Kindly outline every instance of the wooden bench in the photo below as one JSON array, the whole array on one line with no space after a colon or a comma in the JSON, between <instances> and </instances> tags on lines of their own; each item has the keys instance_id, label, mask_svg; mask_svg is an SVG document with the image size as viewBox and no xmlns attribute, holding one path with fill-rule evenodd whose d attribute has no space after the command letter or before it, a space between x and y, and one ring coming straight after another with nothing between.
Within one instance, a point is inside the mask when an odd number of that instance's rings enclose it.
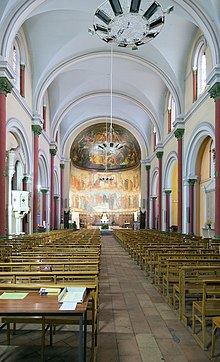
<instances>
[{"instance_id":1,"label":"wooden bench","mask_svg":"<svg viewBox=\"0 0 220 362\"><path fill-rule=\"evenodd\" d=\"M220 316L217 316L212 318L212 342L211 353L211 357L214 357L215 353L216 337L217 330L220 329Z\"/></svg>"},{"instance_id":2,"label":"wooden bench","mask_svg":"<svg viewBox=\"0 0 220 362\"><path fill-rule=\"evenodd\" d=\"M173 285L173 306L175 310L179 304L179 315L180 319L184 322L187 326L191 320L192 316L192 312L191 308L193 300L202 298L203 288L203 279L213 279L220 278L220 269L219 262L209 260L200 263L200 265L187 265L179 267L179 278L178 283ZM206 264L209 263L209 265Z\"/></svg>"},{"instance_id":3,"label":"wooden bench","mask_svg":"<svg viewBox=\"0 0 220 362\"><path fill-rule=\"evenodd\" d=\"M201 301L193 301L192 312L192 332L193 336L197 342L203 349L207 349L207 339L206 324L206 320L215 316L220 316L220 279L216 280L203 280L203 295ZM202 334L202 338L200 338L196 329L198 322L201 326Z\"/></svg>"}]
</instances>

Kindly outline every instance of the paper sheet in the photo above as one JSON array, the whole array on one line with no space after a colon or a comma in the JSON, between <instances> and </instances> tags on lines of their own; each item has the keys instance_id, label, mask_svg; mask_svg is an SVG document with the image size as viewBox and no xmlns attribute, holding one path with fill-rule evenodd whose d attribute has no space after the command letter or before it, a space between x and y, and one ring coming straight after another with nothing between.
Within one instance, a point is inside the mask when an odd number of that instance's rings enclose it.
<instances>
[{"instance_id":1,"label":"paper sheet","mask_svg":"<svg viewBox=\"0 0 220 362\"><path fill-rule=\"evenodd\" d=\"M4 292L1 296L0 294L0 299L23 299L29 294L27 293L18 293L8 292Z\"/></svg>"},{"instance_id":2,"label":"paper sheet","mask_svg":"<svg viewBox=\"0 0 220 362\"><path fill-rule=\"evenodd\" d=\"M73 302L64 302L59 309L60 310L75 310L77 303Z\"/></svg>"}]
</instances>

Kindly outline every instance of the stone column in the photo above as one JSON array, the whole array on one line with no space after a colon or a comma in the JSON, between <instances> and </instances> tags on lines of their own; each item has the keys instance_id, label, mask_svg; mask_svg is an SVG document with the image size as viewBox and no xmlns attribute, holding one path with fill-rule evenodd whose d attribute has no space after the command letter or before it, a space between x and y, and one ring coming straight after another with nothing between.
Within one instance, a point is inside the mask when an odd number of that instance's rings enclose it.
<instances>
[{"instance_id":1,"label":"stone column","mask_svg":"<svg viewBox=\"0 0 220 362\"><path fill-rule=\"evenodd\" d=\"M196 179L188 179L189 189L189 234L194 234L194 184L195 186Z\"/></svg>"},{"instance_id":2,"label":"stone column","mask_svg":"<svg viewBox=\"0 0 220 362\"><path fill-rule=\"evenodd\" d=\"M58 208L59 204L58 202L59 196L55 195L54 196L54 229L57 230L58 228Z\"/></svg>"},{"instance_id":3,"label":"stone column","mask_svg":"<svg viewBox=\"0 0 220 362\"><path fill-rule=\"evenodd\" d=\"M155 223L156 219L155 221L156 217L156 202L157 196L153 196L151 197L152 199L152 229L155 229L156 227L156 221Z\"/></svg>"},{"instance_id":4,"label":"stone column","mask_svg":"<svg viewBox=\"0 0 220 362\"><path fill-rule=\"evenodd\" d=\"M163 153L162 151L158 151L156 154L156 155L158 159L159 165L158 164L159 169L158 182L158 229L161 230L162 230L162 161Z\"/></svg>"},{"instance_id":5,"label":"stone column","mask_svg":"<svg viewBox=\"0 0 220 362\"><path fill-rule=\"evenodd\" d=\"M34 141L34 163L33 182L33 232L37 232L38 226L38 219L37 221L38 213L38 159L39 139L39 135L41 134L42 130L42 129L41 125L37 124L33 124L35 125L32 125L32 129L34 136L33 143Z\"/></svg>"},{"instance_id":6,"label":"stone column","mask_svg":"<svg viewBox=\"0 0 220 362\"><path fill-rule=\"evenodd\" d=\"M61 189L60 194L60 214L61 224L63 224L64 220L64 169L65 165L63 161L61 164L60 162L60 191Z\"/></svg>"},{"instance_id":7,"label":"stone column","mask_svg":"<svg viewBox=\"0 0 220 362\"><path fill-rule=\"evenodd\" d=\"M7 174L8 178L7 183L8 187L7 188L7 193L8 197L7 204L7 232L8 234L12 234L13 230L12 229L12 179L15 172L15 152L12 148L10 151L7 151Z\"/></svg>"},{"instance_id":8,"label":"stone column","mask_svg":"<svg viewBox=\"0 0 220 362\"><path fill-rule=\"evenodd\" d=\"M42 218L41 222L42 226L44 221L45 223L45 228L47 224L47 216L46 209L47 205L46 200L48 190L47 189L43 189L42 187L41 191L42 195Z\"/></svg>"},{"instance_id":9,"label":"stone column","mask_svg":"<svg viewBox=\"0 0 220 362\"><path fill-rule=\"evenodd\" d=\"M50 146L51 164L51 169L50 186L50 229L53 230L54 228L54 160L57 150L55 145L51 145L53 146Z\"/></svg>"},{"instance_id":10,"label":"stone column","mask_svg":"<svg viewBox=\"0 0 220 362\"><path fill-rule=\"evenodd\" d=\"M147 190L146 207L146 229L149 229L149 225L150 211L150 170L151 166L149 165L144 166L146 167L147 175Z\"/></svg>"},{"instance_id":11,"label":"stone column","mask_svg":"<svg viewBox=\"0 0 220 362\"><path fill-rule=\"evenodd\" d=\"M172 191L173 190L167 189L165 190L166 198L166 231L169 231L170 229L170 195Z\"/></svg>"},{"instance_id":12,"label":"stone column","mask_svg":"<svg viewBox=\"0 0 220 362\"><path fill-rule=\"evenodd\" d=\"M25 214L22 220L22 231L26 233L28 233L27 226L27 214ZM27 185L28 181L28 177L25 176L23 179L23 191L28 191Z\"/></svg>"},{"instance_id":13,"label":"stone column","mask_svg":"<svg viewBox=\"0 0 220 362\"><path fill-rule=\"evenodd\" d=\"M6 76L0 76L0 198L1 212L0 233L0 237L6 235L6 98L7 94L11 92L13 87L11 83Z\"/></svg>"},{"instance_id":14,"label":"stone column","mask_svg":"<svg viewBox=\"0 0 220 362\"><path fill-rule=\"evenodd\" d=\"M210 89L209 91L210 95L210 97L214 99L215 103L215 237L216 239L220 239L220 219L219 215L220 209L220 74L219 76L219 81L214 84Z\"/></svg>"},{"instance_id":15,"label":"stone column","mask_svg":"<svg viewBox=\"0 0 220 362\"><path fill-rule=\"evenodd\" d=\"M181 233L182 233L182 197L183 193L182 178L182 141L184 133L184 129L182 128L178 128L180 129L176 129L174 133L176 138L177 138L178 144L178 232Z\"/></svg>"},{"instance_id":16,"label":"stone column","mask_svg":"<svg viewBox=\"0 0 220 362\"><path fill-rule=\"evenodd\" d=\"M25 66L24 64L20 64L20 93L23 98L25 95Z\"/></svg>"}]
</instances>

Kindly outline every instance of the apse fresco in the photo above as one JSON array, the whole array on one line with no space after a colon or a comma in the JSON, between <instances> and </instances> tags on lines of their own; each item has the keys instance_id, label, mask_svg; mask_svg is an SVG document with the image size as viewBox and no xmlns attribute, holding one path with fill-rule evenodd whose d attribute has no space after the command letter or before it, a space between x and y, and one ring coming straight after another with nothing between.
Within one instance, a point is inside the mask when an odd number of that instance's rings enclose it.
<instances>
[{"instance_id":1,"label":"apse fresco","mask_svg":"<svg viewBox=\"0 0 220 362\"><path fill-rule=\"evenodd\" d=\"M70 194L70 198L71 208L80 212L84 211L92 213L94 212L127 211L134 211L139 208L140 190L140 166L137 167L131 170L114 172L112 171L105 172L95 171L93 172L84 170L77 168L72 165L71 167ZM106 182L100 180L103 176L111 178L113 180Z\"/></svg>"},{"instance_id":2,"label":"apse fresco","mask_svg":"<svg viewBox=\"0 0 220 362\"><path fill-rule=\"evenodd\" d=\"M96 170L105 170L106 168L110 171L124 169L133 168L139 165L141 156L140 155L140 149L136 139L128 130L118 125L113 124L112 141L124 145L121 149L116 152L107 154L105 150L101 150L98 146L103 144L107 139L106 135L109 130L105 123L95 125L91 126L82 131L76 138L73 143L71 148L70 155L73 164L78 167L85 169Z\"/></svg>"}]
</instances>

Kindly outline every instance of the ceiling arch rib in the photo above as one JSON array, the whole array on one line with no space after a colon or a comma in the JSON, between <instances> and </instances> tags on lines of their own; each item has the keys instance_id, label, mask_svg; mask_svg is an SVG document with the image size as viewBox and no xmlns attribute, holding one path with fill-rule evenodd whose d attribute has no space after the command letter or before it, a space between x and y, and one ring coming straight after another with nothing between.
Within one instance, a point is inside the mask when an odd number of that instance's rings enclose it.
<instances>
[{"instance_id":1,"label":"ceiling arch rib","mask_svg":"<svg viewBox=\"0 0 220 362\"><path fill-rule=\"evenodd\" d=\"M110 54L104 51L105 52L97 52L86 54L66 60L66 61L58 65L42 77L35 91L34 100L34 107L36 110L36 112L40 112L42 101L43 96L45 92L52 82L61 74L67 71L74 66L76 66L84 62L93 60L97 61L103 57L104 59L109 58ZM183 112L183 95L179 87L172 70L168 73L169 72L164 72L161 66L147 60L138 57L131 54L120 53L116 52L118 53L114 53L114 57L122 60L123 61L132 61L134 66L141 66L147 71L148 69L156 74L164 83L172 94L175 100L177 109L177 113L180 114Z\"/></svg>"},{"instance_id":2,"label":"ceiling arch rib","mask_svg":"<svg viewBox=\"0 0 220 362\"><path fill-rule=\"evenodd\" d=\"M72 119L77 119L77 123L85 122L83 120L92 117L95 118L102 113L104 117L110 118L109 93L99 92L101 93L93 93L85 95L76 100L72 100L68 103L64 103L63 108L60 108L54 119L52 133L54 137L59 126L60 127L62 138L64 133L68 133L68 129L72 127L73 122ZM149 104L148 106L126 95L113 93L114 99L113 98L114 109L118 110L112 114L114 118L120 118L130 120L130 124L136 124L139 131L143 132L148 140L152 129L151 123L153 123L158 133L159 140L161 137L161 132L156 115L156 112L152 112L153 107ZM105 98L105 102L100 100ZM62 121L65 126L64 128L62 125ZM81 113L83 109L85 113ZM135 117L131 116L135 114Z\"/></svg>"}]
</instances>

